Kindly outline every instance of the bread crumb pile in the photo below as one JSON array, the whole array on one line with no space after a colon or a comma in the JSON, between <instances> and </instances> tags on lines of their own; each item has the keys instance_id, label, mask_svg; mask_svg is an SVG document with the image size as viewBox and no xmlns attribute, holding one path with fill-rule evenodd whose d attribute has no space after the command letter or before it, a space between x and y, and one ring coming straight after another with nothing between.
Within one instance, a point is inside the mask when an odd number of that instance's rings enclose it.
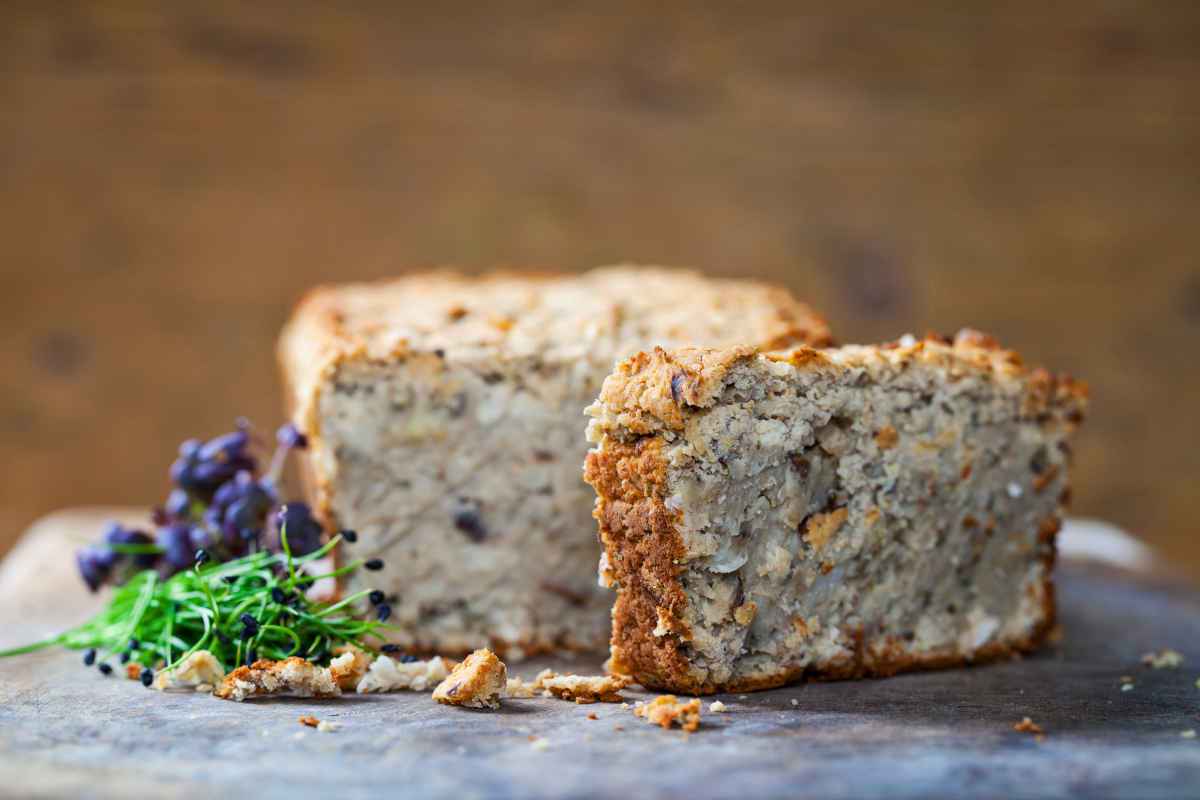
<instances>
[{"instance_id":1,"label":"bread crumb pile","mask_svg":"<svg viewBox=\"0 0 1200 800\"><path fill-rule=\"evenodd\" d=\"M652 724L656 724L665 729L677 723L684 731L693 732L699 728L701 716L701 703L697 697L681 703L675 695L662 695L647 703L641 703L634 707L634 714Z\"/></svg>"}]
</instances>

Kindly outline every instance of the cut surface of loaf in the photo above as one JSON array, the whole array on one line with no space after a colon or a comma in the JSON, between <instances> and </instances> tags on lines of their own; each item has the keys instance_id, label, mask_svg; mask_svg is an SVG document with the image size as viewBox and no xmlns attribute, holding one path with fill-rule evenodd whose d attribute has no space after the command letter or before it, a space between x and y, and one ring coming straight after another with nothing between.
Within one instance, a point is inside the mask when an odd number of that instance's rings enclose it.
<instances>
[{"instance_id":1,"label":"cut surface of loaf","mask_svg":"<svg viewBox=\"0 0 1200 800\"><path fill-rule=\"evenodd\" d=\"M395 595L390 622L401 629L391 638L411 650L458 654L488 645L508 658L553 649L597 649L607 641L610 594L597 586L596 565L600 551L590 514L592 494L581 478L587 420L583 412L618 359L654 345L747 343L767 348L828 341L826 324L783 290L754 282L709 280L694 273L653 268L618 267L569 276L421 274L383 283L320 288L305 297L281 338L280 355L294 420L310 439L306 481L314 505L329 524L358 531L355 557L383 557L385 570L363 576L363 584Z\"/></svg>"},{"instance_id":2,"label":"cut surface of loaf","mask_svg":"<svg viewBox=\"0 0 1200 800\"><path fill-rule=\"evenodd\" d=\"M939 339L761 355L748 348L643 352L620 364L591 409L586 478L598 494L595 511L605 549L601 579L616 588L610 667L650 687L693 694L776 687L804 676L831 678L870 676L984 660L1036 647L1052 624L1054 539L1067 489L1068 438L1082 418L1087 393L1081 384L1022 366L1018 358L979 334L964 331L952 342Z\"/></svg>"}]
</instances>

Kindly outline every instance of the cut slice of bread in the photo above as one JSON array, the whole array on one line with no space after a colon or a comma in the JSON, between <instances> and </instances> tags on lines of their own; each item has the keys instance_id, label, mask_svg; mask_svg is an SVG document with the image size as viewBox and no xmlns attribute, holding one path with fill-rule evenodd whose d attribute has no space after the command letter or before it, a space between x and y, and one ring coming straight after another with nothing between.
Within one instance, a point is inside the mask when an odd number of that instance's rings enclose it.
<instances>
[{"instance_id":1,"label":"cut slice of bread","mask_svg":"<svg viewBox=\"0 0 1200 800\"><path fill-rule=\"evenodd\" d=\"M359 531L355 557L383 557L386 569L351 579L394 596L391 639L413 652L465 653L487 644L507 658L557 649L602 649L608 639L609 594L596 585L595 565L601 552L589 513L593 495L579 475L587 449L585 409L618 359L656 344L787 346L828 341L826 324L782 289L748 281L713 280L687 271L626 267L565 276L422 274L390 282L317 289L303 301L280 341L280 354L295 420L310 440L307 482L313 504L330 525Z\"/></svg>"},{"instance_id":2,"label":"cut slice of bread","mask_svg":"<svg viewBox=\"0 0 1200 800\"><path fill-rule=\"evenodd\" d=\"M1075 381L1022 367L1019 358L978 333L964 332L952 342L938 339L760 355L750 348L657 350L627 359L606 381L592 413L586 479L598 493L595 513L603 542L602 579L615 587L611 668L649 687L696 694L770 688L807 675L828 678L868 676L989 659L1036 647L1053 622L1054 538L1067 492L1068 438L1082 418L1087 390Z\"/></svg>"}]
</instances>

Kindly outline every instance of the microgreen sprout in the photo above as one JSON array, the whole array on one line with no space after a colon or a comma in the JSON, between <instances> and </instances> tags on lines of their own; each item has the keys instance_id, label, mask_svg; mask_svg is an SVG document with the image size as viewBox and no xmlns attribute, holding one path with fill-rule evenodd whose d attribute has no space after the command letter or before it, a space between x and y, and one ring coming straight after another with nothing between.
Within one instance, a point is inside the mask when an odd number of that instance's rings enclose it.
<instances>
[{"instance_id":1,"label":"microgreen sprout","mask_svg":"<svg viewBox=\"0 0 1200 800\"><path fill-rule=\"evenodd\" d=\"M296 655L315 661L326 661L334 648L348 643L374 654L385 630L394 629L379 619L361 619L356 608L373 593L366 589L331 603L310 600L304 592L317 579L342 577L368 564L360 559L316 575L308 574L342 542L339 535L307 555L294 556L287 545L286 528L281 531L282 554L261 550L223 563L197 558L194 567L163 579L152 569L143 570L115 589L106 607L88 622L39 642L0 652L1 658L57 646L84 651L84 664L98 663L104 675L113 672L108 660L114 657L142 665L140 680L149 686L156 670L170 669L196 650L209 650L227 669L257 658L276 660Z\"/></svg>"}]
</instances>

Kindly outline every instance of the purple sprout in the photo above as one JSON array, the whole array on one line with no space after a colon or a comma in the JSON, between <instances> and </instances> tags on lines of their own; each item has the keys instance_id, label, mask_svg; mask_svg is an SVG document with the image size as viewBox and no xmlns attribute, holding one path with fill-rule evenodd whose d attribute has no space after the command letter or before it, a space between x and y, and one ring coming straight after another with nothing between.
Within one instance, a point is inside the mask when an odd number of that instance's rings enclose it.
<instances>
[{"instance_id":1,"label":"purple sprout","mask_svg":"<svg viewBox=\"0 0 1200 800\"><path fill-rule=\"evenodd\" d=\"M294 555L305 555L319 548L325 531L304 502L281 506L277 487L289 452L308 448L308 438L291 422L278 428L275 438L277 445L266 473L259 473L254 447L265 448L266 443L255 437L249 423L239 419L235 430L208 440L190 439L182 443L168 473L174 486L163 505L152 509L155 536L113 523L106 529L100 543L83 548L75 556L83 580L93 592L106 584L121 584L139 570L155 568L165 577L193 566L198 550L218 561L235 558L268 540L273 549L280 550L279 528L286 523L288 545Z\"/></svg>"},{"instance_id":2,"label":"purple sprout","mask_svg":"<svg viewBox=\"0 0 1200 800\"><path fill-rule=\"evenodd\" d=\"M112 551L96 545L91 545L80 549L76 553L76 562L80 575L91 592L95 592L108 581L112 568Z\"/></svg>"},{"instance_id":3,"label":"purple sprout","mask_svg":"<svg viewBox=\"0 0 1200 800\"><path fill-rule=\"evenodd\" d=\"M282 533L286 531L288 547L293 555L298 556L306 555L318 549L324 532L322 526L313 516L310 508L306 503L292 502L280 507L272 517L274 530L271 542L273 547L282 551Z\"/></svg>"},{"instance_id":4,"label":"purple sprout","mask_svg":"<svg viewBox=\"0 0 1200 800\"><path fill-rule=\"evenodd\" d=\"M217 437L205 443L195 440L188 440L182 444L179 450L179 456L170 468L170 477L175 484L194 498L209 500L220 486L244 470L254 472L257 468L257 461L248 450L250 439L246 424L240 422L238 430Z\"/></svg>"},{"instance_id":5,"label":"purple sprout","mask_svg":"<svg viewBox=\"0 0 1200 800\"><path fill-rule=\"evenodd\" d=\"M194 554L197 548L191 540L192 526L186 523L177 522L158 529L156 539L158 544L163 550L163 569L168 575L188 568L192 566Z\"/></svg>"}]
</instances>

